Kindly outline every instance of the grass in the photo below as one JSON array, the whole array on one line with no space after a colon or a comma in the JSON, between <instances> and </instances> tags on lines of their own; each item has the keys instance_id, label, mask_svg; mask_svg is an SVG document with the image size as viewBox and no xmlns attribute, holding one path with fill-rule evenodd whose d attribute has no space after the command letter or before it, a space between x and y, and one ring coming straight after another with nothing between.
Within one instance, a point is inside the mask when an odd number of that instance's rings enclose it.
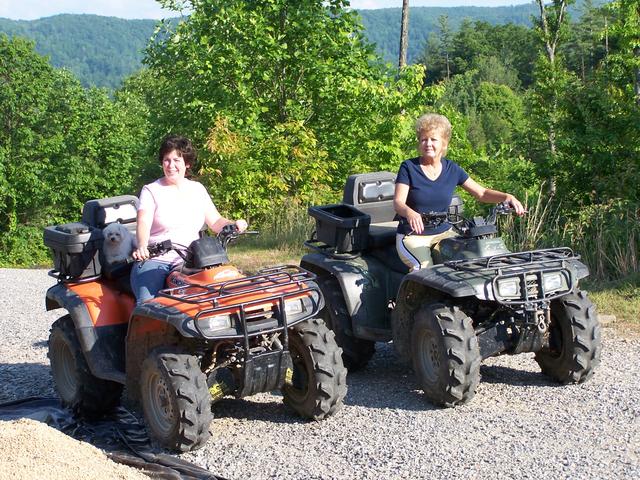
<instances>
[{"instance_id":1,"label":"grass","mask_svg":"<svg viewBox=\"0 0 640 480\"><path fill-rule=\"evenodd\" d=\"M231 263L246 273L254 273L260 269L271 266L286 264L299 265L301 257L304 255L305 251L302 247L298 248L285 245L273 248L257 247L250 244L238 244L231 246L228 250L228 255Z\"/></svg>"},{"instance_id":2,"label":"grass","mask_svg":"<svg viewBox=\"0 0 640 480\"><path fill-rule=\"evenodd\" d=\"M603 282L587 279L581 286L589 292L589 296L596 305L600 314L613 315L616 317L616 322L623 330L628 327L640 333L640 273L635 273L623 279L614 281Z\"/></svg>"}]
</instances>

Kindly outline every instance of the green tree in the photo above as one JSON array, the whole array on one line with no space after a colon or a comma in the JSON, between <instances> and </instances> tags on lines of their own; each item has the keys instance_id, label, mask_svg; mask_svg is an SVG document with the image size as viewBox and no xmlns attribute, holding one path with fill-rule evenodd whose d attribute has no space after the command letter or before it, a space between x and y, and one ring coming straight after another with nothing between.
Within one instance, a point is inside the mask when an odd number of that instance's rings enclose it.
<instances>
[{"instance_id":1,"label":"green tree","mask_svg":"<svg viewBox=\"0 0 640 480\"><path fill-rule=\"evenodd\" d=\"M608 8L613 21L611 25L612 45L610 53L596 70L591 79L578 87L567 90L564 97L564 107L569 113L562 125L568 141L562 147L564 156L571 159L564 167L563 189L577 205L604 204L612 201L629 202L633 205L640 204L640 194L637 186L640 179L640 147L637 140L640 136L640 110L635 86L636 78L635 73L640 64L635 55L635 50L640 44L639 2L613 2ZM604 25L599 33L603 36Z\"/></svg>"},{"instance_id":2,"label":"green tree","mask_svg":"<svg viewBox=\"0 0 640 480\"><path fill-rule=\"evenodd\" d=\"M547 172L550 191L554 194L556 187L556 171L559 167L558 136L558 127L566 112L561 108L560 101L563 92L571 86L574 80L565 67L562 57L559 52L559 47L568 35L567 7L575 0L556 0L545 6L543 0L537 0L539 8L539 16L536 20L536 28L544 54L540 56L536 65L535 74L536 82L530 98L532 135L533 141L538 144L538 156L537 161L542 171ZM545 137L546 146L539 145L540 137Z\"/></svg>"},{"instance_id":3,"label":"green tree","mask_svg":"<svg viewBox=\"0 0 640 480\"><path fill-rule=\"evenodd\" d=\"M617 21L612 27L612 35L618 40L620 50L614 54L612 61L626 69L630 72L633 78L632 84L636 103L640 107L640 0L619 0L614 2L610 5L610 9L616 14Z\"/></svg>"},{"instance_id":4,"label":"green tree","mask_svg":"<svg viewBox=\"0 0 640 480\"><path fill-rule=\"evenodd\" d=\"M478 67L481 58L497 58L506 68L516 71L520 84L526 87L532 83L532 66L536 57L534 33L528 28L512 24L500 25L494 25L481 21L472 22L467 19L462 22L457 32L451 37L449 53L449 64L450 74L454 76L465 73L469 70ZM423 54L420 60L426 67L426 83L433 83L446 79L446 57L442 56L443 45L441 40L435 35L431 35L425 45Z\"/></svg>"},{"instance_id":5,"label":"green tree","mask_svg":"<svg viewBox=\"0 0 640 480\"><path fill-rule=\"evenodd\" d=\"M593 0L585 0L581 7L582 13L577 23L573 24L569 32L567 42L562 49L565 53L566 61L568 69L580 76L583 82L587 80L587 78L595 69L597 65L603 58L605 54L605 42L602 34L606 26L608 13L606 8L596 8L593 4Z\"/></svg>"},{"instance_id":6,"label":"green tree","mask_svg":"<svg viewBox=\"0 0 640 480\"><path fill-rule=\"evenodd\" d=\"M412 130L408 119L432 99L434 92L422 89L422 67L408 67L399 74L383 65L363 38L358 15L344 8L348 2L311 0L292 2L281 0L242 1L200 0L188 2L192 14L174 29L166 31L148 50L146 62L156 83L150 103L150 115L154 124L156 141L168 131L179 131L194 138L197 145L208 145L201 151L202 171L216 201L222 201L225 209L263 217L287 204L306 202L324 185L331 186L335 195L347 175L363 168L396 164L407 150L406 141Z\"/></svg>"},{"instance_id":7,"label":"green tree","mask_svg":"<svg viewBox=\"0 0 640 480\"><path fill-rule=\"evenodd\" d=\"M449 23L448 16L442 15L438 17L438 34L432 32L427 39L422 56L418 60L426 66L425 78L427 85L444 79L449 79L454 72L453 69L452 57L454 45L454 33Z\"/></svg>"},{"instance_id":8,"label":"green tree","mask_svg":"<svg viewBox=\"0 0 640 480\"><path fill-rule=\"evenodd\" d=\"M450 105L467 116L469 120L467 133L474 148L491 152L497 152L516 141L525 129L524 107L519 90L519 82L516 71L504 65L501 60L495 57L480 57L475 58L473 68L460 75L455 76L445 84L445 93L438 102Z\"/></svg>"},{"instance_id":9,"label":"green tree","mask_svg":"<svg viewBox=\"0 0 640 480\"><path fill-rule=\"evenodd\" d=\"M0 249L3 254L3 263L31 264L42 260L42 226L78 219L83 203L89 199L129 192L137 169L137 149L141 142L137 121L128 116L122 105L112 102L105 90L85 90L69 72L57 70L50 66L46 59L35 53L33 43L0 35L0 70L4 72L0 86L0 200Z\"/></svg>"}]
</instances>

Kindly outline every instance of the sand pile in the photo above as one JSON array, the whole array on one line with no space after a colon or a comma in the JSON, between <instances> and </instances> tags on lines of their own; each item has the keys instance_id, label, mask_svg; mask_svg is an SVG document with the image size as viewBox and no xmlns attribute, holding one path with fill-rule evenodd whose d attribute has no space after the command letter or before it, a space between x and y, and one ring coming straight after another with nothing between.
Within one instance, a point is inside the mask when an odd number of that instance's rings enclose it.
<instances>
[{"instance_id":1,"label":"sand pile","mask_svg":"<svg viewBox=\"0 0 640 480\"><path fill-rule=\"evenodd\" d=\"M21 419L13 421L0 421L0 480L31 480L36 479L59 480L103 480L107 479L128 480L149 480L147 476L133 468L113 462L102 451L88 443L76 440L40 422L29 419Z\"/></svg>"}]
</instances>

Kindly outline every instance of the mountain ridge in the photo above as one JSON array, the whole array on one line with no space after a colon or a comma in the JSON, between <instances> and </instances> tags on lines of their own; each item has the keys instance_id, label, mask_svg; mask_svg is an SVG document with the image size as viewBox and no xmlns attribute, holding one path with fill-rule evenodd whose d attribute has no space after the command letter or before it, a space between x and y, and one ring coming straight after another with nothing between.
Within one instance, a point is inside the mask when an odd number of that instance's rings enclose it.
<instances>
[{"instance_id":1,"label":"mountain ridge","mask_svg":"<svg viewBox=\"0 0 640 480\"><path fill-rule=\"evenodd\" d=\"M0 17L0 33L27 38L35 42L36 52L48 57L53 67L69 69L76 75L84 86L104 87L111 90L120 87L122 80L141 68L144 50L158 22L151 19L127 19L89 14L60 14L33 20L13 20ZM492 7L410 7L408 61L412 63L419 59L429 34L439 31L438 18L443 15L447 15L451 29L456 30L465 18L475 21L485 21L492 24L513 23L523 25L531 25L531 17L536 11L536 6L532 3L512 6ZM398 54L401 8L370 9L357 10L362 20L365 35L385 61L396 63ZM571 12L578 15L580 6L574 6ZM605 0L592 2L597 6Z\"/></svg>"}]
</instances>

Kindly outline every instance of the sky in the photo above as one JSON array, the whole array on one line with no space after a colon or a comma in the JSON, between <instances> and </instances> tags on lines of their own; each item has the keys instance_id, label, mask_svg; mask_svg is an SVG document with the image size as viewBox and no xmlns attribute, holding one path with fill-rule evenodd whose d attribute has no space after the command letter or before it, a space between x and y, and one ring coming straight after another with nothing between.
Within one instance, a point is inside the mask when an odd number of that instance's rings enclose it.
<instances>
[{"instance_id":1,"label":"sky","mask_svg":"<svg viewBox=\"0 0 640 480\"><path fill-rule=\"evenodd\" d=\"M159 3L154 0L0 0L0 17L18 20L31 20L63 13L84 14L92 14L132 19L157 19L176 16L177 12L161 10ZM410 7L417 6L450 6L499 6L531 3L531 0L409 0ZM402 7L402 0L351 0L351 6L356 9L368 9Z\"/></svg>"}]
</instances>

